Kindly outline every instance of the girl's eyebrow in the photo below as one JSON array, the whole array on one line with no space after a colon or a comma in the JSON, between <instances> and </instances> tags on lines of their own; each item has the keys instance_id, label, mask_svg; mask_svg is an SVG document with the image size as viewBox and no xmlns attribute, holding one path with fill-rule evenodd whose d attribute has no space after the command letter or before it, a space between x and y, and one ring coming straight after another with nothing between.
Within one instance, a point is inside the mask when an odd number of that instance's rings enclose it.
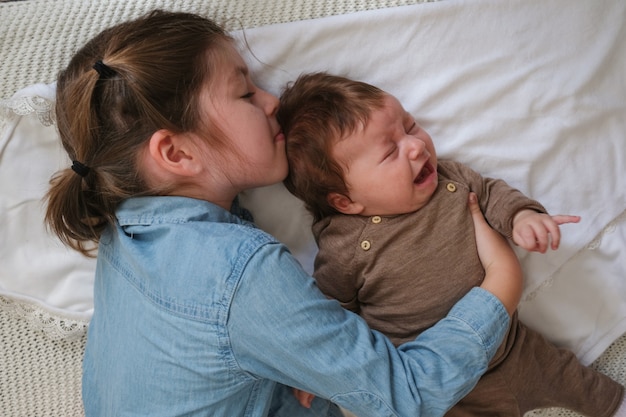
<instances>
[{"instance_id":1,"label":"girl's eyebrow","mask_svg":"<svg viewBox=\"0 0 626 417\"><path fill-rule=\"evenodd\" d=\"M226 84L228 87L228 89L240 95L240 90L243 88L247 88L247 76L249 72L247 66L243 65L236 65L228 75L226 79Z\"/></svg>"},{"instance_id":2,"label":"girl's eyebrow","mask_svg":"<svg viewBox=\"0 0 626 417\"><path fill-rule=\"evenodd\" d=\"M233 70L229 78L230 78L231 81L235 82L239 81L239 80L241 76L246 77L248 77L247 76L249 72L248 67L243 65L237 65Z\"/></svg>"},{"instance_id":3,"label":"girl's eyebrow","mask_svg":"<svg viewBox=\"0 0 626 417\"><path fill-rule=\"evenodd\" d=\"M242 75L247 76L249 72L248 67L244 65L240 65L242 66L237 66L235 70Z\"/></svg>"}]
</instances>

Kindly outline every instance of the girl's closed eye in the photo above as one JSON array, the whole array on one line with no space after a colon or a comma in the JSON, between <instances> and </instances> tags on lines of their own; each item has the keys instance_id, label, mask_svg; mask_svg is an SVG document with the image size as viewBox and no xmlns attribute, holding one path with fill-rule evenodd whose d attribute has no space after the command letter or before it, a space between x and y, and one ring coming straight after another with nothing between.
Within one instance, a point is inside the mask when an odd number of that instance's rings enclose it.
<instances>
[{"instance_id":1,"label":"girl's closed eye","mask_svg":"<svg viewBox=\"0 0 626 417\"><path fill-rule=\"evenodd\" d=\"M240 97L244 99L249 99L253 97L255 93L256 92L250 91L252 92L248 92L242 96Z\"/></svg>"}]
</instances>

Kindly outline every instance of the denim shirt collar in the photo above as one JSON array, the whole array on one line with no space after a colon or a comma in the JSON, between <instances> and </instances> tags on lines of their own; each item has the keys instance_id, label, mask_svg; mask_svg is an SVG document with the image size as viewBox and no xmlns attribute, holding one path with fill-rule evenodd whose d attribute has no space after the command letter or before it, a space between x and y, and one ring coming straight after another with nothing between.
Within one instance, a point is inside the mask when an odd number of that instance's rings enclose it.
<instances>
[{"instance_id":1,"label":"denim shirt collar","mask_svg":"<svg viewBox=\"0 0 626 417\"><path fill-rule=\"evenodd\" d=\"M120 226L147 225L157 222L176 223L191 221L202 221L243 224L251 225L253 219L249 211L239 205L238 198L234 201L230 212L208 201L186 197L172 196L149 196L145 197L135 197L122 201L115 212Z\"/></svg>"}]
</instances>

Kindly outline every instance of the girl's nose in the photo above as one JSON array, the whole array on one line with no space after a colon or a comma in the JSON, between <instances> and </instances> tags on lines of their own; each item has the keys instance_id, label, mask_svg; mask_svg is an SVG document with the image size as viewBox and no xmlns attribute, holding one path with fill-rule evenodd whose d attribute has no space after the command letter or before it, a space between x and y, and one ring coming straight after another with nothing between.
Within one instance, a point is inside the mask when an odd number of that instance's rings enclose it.
<instances>
[{"instance_id":1,"label":"girl's nose","mask_svg":"<svg viewBox=\"0 0 626 417\"><path fill-rule=\"evenodd\" d=\"M279 98L264 90L258 88L257 93L260 99L261 105L267 115L271 117L275 115L278 109L279 103Z\"/></svg>"}]
</instances>

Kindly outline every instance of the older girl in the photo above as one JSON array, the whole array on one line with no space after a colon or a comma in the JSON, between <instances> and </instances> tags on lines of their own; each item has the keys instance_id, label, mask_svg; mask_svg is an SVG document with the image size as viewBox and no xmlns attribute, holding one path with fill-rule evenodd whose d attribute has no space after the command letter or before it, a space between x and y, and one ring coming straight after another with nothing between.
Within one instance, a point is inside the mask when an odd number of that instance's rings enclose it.
<instances>
[{"instance_id":1,"label":"older girl","mask_svg":"<svg viewBox=\"0 0 626 417\"><path fill-rule=\"evenodd\" d=\"M56 111L60 136L73 165L54 176L48 195L47 222L66 244L86 254L98 244L94 315L90 325L84 361L83 396L87 416L162 415L200 416L339 415L338 409L326 400L316 399L311 409L293 410L294 404L274 401L288 384L330 400L362 416L440 416L476 383L502 339L520 295L521 270L511 249L491 233L474 205L480 251L488 272L484 284L462 299L444 320L415 340L396 348L383 335L370 331L361 319L324 297L286 248L272 237L255 227L236 201L240 191L281 181L287 174L284 137L275 117L278 99L255 86L230 36L210 20L190 14L157 11L101 32L78 52L58 78Z\"/></svg>"}]
</instances>

